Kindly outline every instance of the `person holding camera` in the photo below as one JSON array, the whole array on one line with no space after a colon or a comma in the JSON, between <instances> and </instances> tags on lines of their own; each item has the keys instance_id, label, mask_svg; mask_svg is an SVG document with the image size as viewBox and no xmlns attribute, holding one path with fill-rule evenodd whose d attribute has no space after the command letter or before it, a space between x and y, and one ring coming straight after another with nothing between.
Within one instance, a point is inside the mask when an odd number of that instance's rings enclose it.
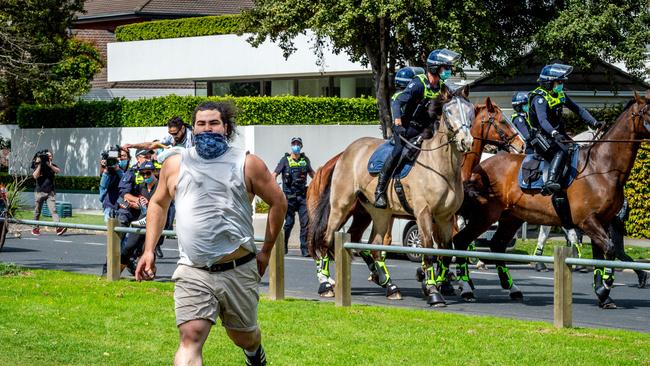
<instances>
[{"instance_id":1,"label":"person holding camera","mask_svg":"<svg viewBox=\"0 0 650 366\"><path fill-rule=\"evenodd\" d=\"M43 203L46 202L54 222L61 222L56 210L55 193L55 175L61 171L59 167L52 162L53 158L53 154L49 150L45 149L36 153L33 159L32 164L33 173L32 175L35 180L35 201L34 220L39 220L41 214ZM39 226L34 226L32 230L32 235L39 236L40 232ZM57 235L62 235L68 229L59 227L55 230Z\"/></svg>"},{"instance_id":2,"label":"person holding camera","mask_svg":"<svg viewBox=\"0 0 650 366\"><path fill-rule=\"evenodd\" d=\"M130 156L128 150L122 150L118 145L108 150L103 152L101 163L102 171L99 190L99 199L102 204L104 212L104 219L106 222L110 218L117 217L117 212L119 208L118 202L120 195L119 183L129 166Z\"/></svg>"}]
</instances>

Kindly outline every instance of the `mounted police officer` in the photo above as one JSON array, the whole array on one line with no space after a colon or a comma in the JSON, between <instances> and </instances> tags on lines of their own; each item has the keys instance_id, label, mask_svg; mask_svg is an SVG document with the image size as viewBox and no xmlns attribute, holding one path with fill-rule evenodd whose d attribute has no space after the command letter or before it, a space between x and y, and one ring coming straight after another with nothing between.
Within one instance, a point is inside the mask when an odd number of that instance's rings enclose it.
<instances>
[{"instance_id":1,"label":"mounted police officer","mask_svg":"<svg viewBox=\"0 0 650 366\"><path fill-rule=\"evenodd\" d=\"M378 182L375 193L375 207L384 209L387 205L386 188L389 180L399 162L404 145L400 137L409 140L421 134L426 130L432 131L434 126L434 116L429 116L427 108L429 102L434 99L446 88L445 82L451 75L454 62L459 59L460 54L446 49L438 49L431 52L427 59L427 74L416 74L403 91L399 92L393 96L391 106L393 122L393 136L394 148L378 176Z\"/></svg>"},{"instance_id":2,"label":"mounted police officer","mask_svg":"<svg viewBox=\"0 0 650 366\"><path fill-rule=\"evenodd\" d=\"M601 122L596 121L587 110L578 105L565 94L563 87L573 69L572 66L556 63L544 66L538 79L539 87L529 93L529 120L532 127L539 132L531 140L534 150L550 162L548 178L544 185L542 194L548 195L561 191L560 181L568 155L570 144L570 138L566 135L565 126L562 119L563 106L565 106L578 115L584 121L591 126L598 128L602 126Z\"/></svg>"},{"instance_id":3,"label":"mounted police officer","mask_svg":"<svg viewBox=\"0 0 650 366\"><path fill-rule=\"evenodd\" d=\"M273 173L274 180L278 175L282 175L283 188L287 201L288 206L284 224L285 244L285 254L288 249L288 242L290 234L294 224L296 211L299 215L300 227L300 246L302 256L309 256L306 240L308 218L306 200L307 180L307 176L314 177L314 171L311 166L310 161L301 151L303 144L301 137L295 137L291 139L291 153L285 153L285 155L279 162Z\"/></svg>"},{"instance_id":4,"label":"mounted police officer","mask_svg":"<svg viewBox=\"0 0 650 366\"><path fill-rule=\"evenodd\" d=\"M528 102L528 94L525 92L514 92L512 99L512 106L515 113L511 117L511 121L526 143L526 154L532 154L534 151L530 145L531 130L532 130L528 116L529 107Z\"/></svg>"}]
</instances>

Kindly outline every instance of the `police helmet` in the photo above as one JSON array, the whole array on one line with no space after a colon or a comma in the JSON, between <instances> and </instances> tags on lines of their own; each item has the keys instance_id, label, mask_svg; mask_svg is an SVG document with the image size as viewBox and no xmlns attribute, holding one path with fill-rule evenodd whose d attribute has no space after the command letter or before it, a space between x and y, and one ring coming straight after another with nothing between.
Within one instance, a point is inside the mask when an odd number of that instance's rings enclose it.
<instances>
[{"instance_id":1,"label":"police helmet","mask_svg":"<svg viewBox=\"0 0 650 366\"><path fill-rule=\"evenodd\" d=\"M512 106L515 107L521 106L527 104L528 104L528 94L524 92L516 92L513 94L512 101Z\"/></svg>"},{"instance_id":2,"label":"police helmet","mask_svg":"<svg viewBox=\"0 0 650 366\"><path fill-rule=\"evenodd\" d=\"M410 66L408 67L404 67L399 70L395 75L395 87L399 89L405 89L411 80L417 75L425 73L424 69L420 67L414 67Z\"/></svg>"},{"instance_id":3,"label":"police helmet","mask_svg":"<svg viewBox=\"0 0 650 366\"><path fill-rule=\"evenodd\" d=\"M459 54L453 51L446 49L437 49L432 51L429 55L427 59L427 68L431 71L435 71L436 68L440 66L446 66L450 67L460 58Z\"/></svg>"},{"instance_id":4,"label":"police helmet","mask_svg":"<svg viewBox=\"0 0 650 366\"><path fill-rule=\"evenodd\" d=\"M540 73L539 77L537 81L540 83L548 84L554 81L564 81L568 80L568 75L573 71L573 67L565 64L554 63L544 66Z\"/></svg>"},{"instance_id":5,"label":"police helmet","mask_svg":"<svg viewBox=\"0 0 650 366\"><path fill-rule=\"evenodd\" d=\"M150 161L146 161L141 164L140 165L138 170L140 171L147 170L154 170L155 168L154 163Z\"/></svg>"}]
</instances>

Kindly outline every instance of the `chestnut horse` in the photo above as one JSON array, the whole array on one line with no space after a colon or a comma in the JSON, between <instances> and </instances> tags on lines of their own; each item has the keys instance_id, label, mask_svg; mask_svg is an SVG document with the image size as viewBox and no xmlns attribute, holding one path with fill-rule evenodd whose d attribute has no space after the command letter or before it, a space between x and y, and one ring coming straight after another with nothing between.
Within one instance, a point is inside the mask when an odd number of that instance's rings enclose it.
<instances>
[{"instance_id":1,"label":"chestnut horse","mask_svg":"<svg viewBox=\"0 0 650 366\"><path fill-rule=\"evenodd\" d=\"M472 169L479 163L483 150L487 144L509 152L518 153L523 152L525 145L523 138L514 126L504 116L502 110L487 97L484 104L475 105L475 116L470 131L473 138L471 150L464 155L461 165L461 175L464 182L468 179ZM341 154L340 153L333 157L317 170L307 190L307 206L311 220L321 194L327 183ZM371 222L371 217L359 202L358 200L351 210L347 219L352 216L352 222L348 230L352 242L360 242L363 234ZM371 277L379 286L382 282L377 271L377 261L383 262L379 252L370 253L362 251L360 254L372 272ZM391 233L392 221L383 240L383 245L390 245L392 241ZM325 297L333 296L333 291L326 291L320 294ZM387 294L388 299L399 299L400 295ZM312 235L308 235L308 243L311 248ZM391 280L386 268L386 277L385 282ZM370 236L374 237L374 230Z\"/></svg>"},{"instance_id":2,"label":"chestnut horse","mask_svg":"<svg viewBox=\"0 0 650 366\"><path fill-rule=\"evenodd\" d=\"M602 142L596 141L593 145L582 147L579 153L578 174L573 184L566 189L573 223L592 239L594 259L613 259L614 249L606 231L607 226L622 205L624 186L629 176L641 143L640 139L650 137L650 89L644 98L635 93L634 99L629 102L624 111L602 138ZM560 220L551 202L551 197L534 192L525 192L519 187L517 177L524 155L514 154L498 154L476 166L467 186L462 212L468 223L453 239L455 247L462 250L495 222L499 222L498 228L490 243L492 251L505 252L506 246L524 221L532 224L560 226ZM594 287L599 306L605 308L616 308L615 304L609 295L614 279L612 270L600 267L594 270ZM502 288L521 293L512 281L504 262L496 262ZM607 140L627 140L627 143L607 143ZM460 281L468 281L468 277Z\"/></svg>"}]
</instances>

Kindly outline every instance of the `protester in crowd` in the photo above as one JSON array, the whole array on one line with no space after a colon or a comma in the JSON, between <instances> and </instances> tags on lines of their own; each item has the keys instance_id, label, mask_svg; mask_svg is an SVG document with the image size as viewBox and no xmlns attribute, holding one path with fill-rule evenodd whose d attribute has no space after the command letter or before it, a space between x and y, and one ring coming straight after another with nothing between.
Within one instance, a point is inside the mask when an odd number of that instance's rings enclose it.
<instances>
[{"instance_id":1,"label":"protester in crowd","mask_svg":"<svg viewBox=\"0 0 650 366\"><path fill-rule=\"evenodd\" d=\"M175 116L168 120L167 124L168 132L162 139L132 144L126 144L122 147L127 149L131 148L153 150L160 148L165 148L179 146L188 148L194 146L194 140L192 132L192 126L186 125L180 117Z\"/></svg>"},{"instance_id":2,"label":"protester in crowd","mask_svg":"<svg viewBox=\"0 0 650 366\"><path fill-rule=\"evenodd\" d=\"M42 211L43 203L47 203L48 208L52 216L53 222L60 222L59 216L56 210L55 191L55 175L61 172L59 167L53 163L53 154L47 149L36 152L34 156L31 164L33 171L32 175L35 180L35 199L34 220L39 220ZM56 235L63 235L68 229L60 227L56 229ZM32 230L32 235L39 236L40 232L39 226L34 226Z\"/></svg>"}]
</instances>

